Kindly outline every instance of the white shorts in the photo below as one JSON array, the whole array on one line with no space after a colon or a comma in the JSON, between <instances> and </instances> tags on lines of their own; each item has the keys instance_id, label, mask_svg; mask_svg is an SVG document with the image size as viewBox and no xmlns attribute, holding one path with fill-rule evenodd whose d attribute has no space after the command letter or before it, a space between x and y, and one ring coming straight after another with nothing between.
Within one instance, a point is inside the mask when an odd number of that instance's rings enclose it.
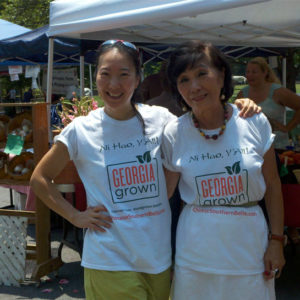
<instances>
[{"instance_id":1,"label":"white shorts","mask_svg":"<svg viewBox=\"0 0 300 300\"><path fill-rule=\"evenodd\" d=\"M176 266L171 291L171 300L180 300L184 299L191 300L242 300L276 300L275 292L274 279L265 281L262 274L248 275L224 275L205 273L200 272L189 269Z\"/></svg>"}]
</instances>

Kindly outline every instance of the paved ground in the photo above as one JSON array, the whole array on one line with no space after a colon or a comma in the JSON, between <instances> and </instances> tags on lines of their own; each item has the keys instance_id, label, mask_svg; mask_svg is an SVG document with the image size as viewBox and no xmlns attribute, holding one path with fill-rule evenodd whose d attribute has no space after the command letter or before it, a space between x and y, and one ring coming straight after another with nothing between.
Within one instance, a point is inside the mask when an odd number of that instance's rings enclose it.
<instances>
[{"instance_id":1,"label":"paved ground","mask_svg":"<svg viewBox=\"0 0 300 300\"><path fill-rule=\"evenodd\" d=\"M80 255L75 251L64 245L62 253L62 257L65 264L60 269L57 277L52 273L42 279L41 283L37 288L36 284L27 284L20 287L14 287L0 286L0 300L29 299L39 300L46 299L56 299L63 300L76 299L78 300L85 299L83 284L83 271L80 265ZM280 279L276 280L276 290L277 300L300 300L300 245L294 248L289 244L285 249L285 255L287 262L284 270ZM51 230L52 244L52 253L56 253L61 235L61 229L57 226ZM0 207L9 204L9 193L8 189L0 188ZM34 226L30 224L28 232L28 239L34 239ZM29 263L26 269L29 275L32 267Z\"/></svg>"},{"instance_id":2,"label":"paved ground","mask_svg":"<svg viewBox=\"0 0 300 300\"><path fill-rule=\"evenodd\" d=\"M58 276L52 273L42 278L41 282L38 287L35 283L30 283L23 285L20 287L14 287L0 286L0 300L26 299L32 299L36 300L43 299L58 299L63 300L76 299L81 300L85 299L83 284L83 272L80 263L80 257L76 252L65 246L62 253L63 259L65 263L58 272ZM57 242L53 242L54 249L58 244Z\"/></svg>"}]
</instances>

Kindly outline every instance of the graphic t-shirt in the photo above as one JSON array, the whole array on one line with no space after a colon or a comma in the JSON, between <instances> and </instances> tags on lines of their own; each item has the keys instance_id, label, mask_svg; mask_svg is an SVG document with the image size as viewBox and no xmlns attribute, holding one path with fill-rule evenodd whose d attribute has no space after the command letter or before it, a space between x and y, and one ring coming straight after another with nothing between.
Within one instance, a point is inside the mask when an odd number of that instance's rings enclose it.
<instances>
[{"instance_id":1,"label":"graphic t-shirt","mask_svg":"<svg viewBox=\"0 0 300 300\"><path fill-rule=\"evenodd\" d=\"M173 171L181 173L179 188L182 199L187 203L180 217L177 229L176 264L205 272L224 274L255 274L263 271L263 256L267 243L267 227L264 216L259 206L246 206L263 198L266 188L262 173L263 157L272 144L274 136L271 132L271 128L265 116L261 114L245 119L239 118L237 108L233 106L233 114L227 124L224 134L216 140L205 140L194 126L189 113L171 122L166 126L162 145L164 156L164 166ZM207 130L208 134L216 133L220 130Z\"/></svg>"},{"instance_id":2,"label":"graphic t-shirt","mask_svg":"<svg viewBox=\"0 0 300 300\"><path fill-rule=\"evenodd\" d=\"M78 117L62 131L57 140L62 142L67 146L70 157L74 162L85 187L88 207L104 204L113 220L112 227L101 233L90 230L85 233L82 266L89 268L107 270L125 270L152 273L162 272L170 266L171 262L170 235L171 220L161 159L161 142L163 129L169 120L176 118L167 109L155 106L139 104L138 109L144 120L147 134L143 135L142 126L137 116L125 121L120 121L113 119L106 114L102 108L92 111L87 117Z\"/></svg>"}]
</instances>

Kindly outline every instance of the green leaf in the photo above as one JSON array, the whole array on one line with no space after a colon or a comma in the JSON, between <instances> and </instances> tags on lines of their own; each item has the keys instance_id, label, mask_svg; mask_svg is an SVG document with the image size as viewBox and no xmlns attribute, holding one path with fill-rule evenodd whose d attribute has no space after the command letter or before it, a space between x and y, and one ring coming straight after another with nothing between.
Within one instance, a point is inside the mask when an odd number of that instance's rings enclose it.
<instances>
[{"instance_id":1,"label":"green leaf","mask_svg":"<svg viewBox=\"0 0 300 300\"><path fill-rule=\"evenodd\" d=\"M74 104L75 103L67 99L62 99L61 102L61 104L73 106Z\"/></svg>"},{"instance_id":2,"label":"green leaf","mask_svg":"<svg viewBox=\"0 0 300 300\"><path fill-rule=\"evenodd\" d=\"M148 151L144 153L143 157L144 161L149 162L151 161L151 158L150 151Z\"/></svg>"},{"instance_id":3,"label":"green leaf","mask_svg":"<svg viewBox=\"0 0 300 300\"><path fill-rule=\"evenodd\" d=\"M232 167L232 169L235 174L239 174L241 170L240 165L240 161L239 161L235 163L234 163Z\"/></svg>"},{"instance_id":4,"label":"green leaf","mask_svg":"<svg viewBox=\"0 0 300 300\"><path fill-rule=\"evenodd\" d=\"M228 173L228 174L232 175L233 173L230 166L226 166L228 167L225 167Z\"/></svg>"},{"instance_id":5,"label":"green leaf","mask_svg":"<svg viewBox=\"0 0 300 300\"><path fill-rule=\"evenodd\" d=\"M144 163L144 161L142 155L137 155L139 156L136 156L138 160L140 163Z\"/></svg>"}]
</instances>

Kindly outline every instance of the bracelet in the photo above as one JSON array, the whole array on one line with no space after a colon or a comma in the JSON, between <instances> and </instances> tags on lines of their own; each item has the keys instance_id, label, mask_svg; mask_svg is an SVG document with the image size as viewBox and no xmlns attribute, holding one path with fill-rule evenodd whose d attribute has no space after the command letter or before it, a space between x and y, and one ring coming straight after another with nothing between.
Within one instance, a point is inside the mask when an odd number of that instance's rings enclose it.
<instances>
[{"instance_id":1,"label":"bracelet","mask_svg":"<svg viewBox=\"0 0 300 300\"><path fill-rule=\"evenodd\" d=\"M284 247L287 243L287 236L285 235L280 235L269 233L268 239L271 240L275 240L280 241L283 245Z\"/></svg>"}]
</instances>

